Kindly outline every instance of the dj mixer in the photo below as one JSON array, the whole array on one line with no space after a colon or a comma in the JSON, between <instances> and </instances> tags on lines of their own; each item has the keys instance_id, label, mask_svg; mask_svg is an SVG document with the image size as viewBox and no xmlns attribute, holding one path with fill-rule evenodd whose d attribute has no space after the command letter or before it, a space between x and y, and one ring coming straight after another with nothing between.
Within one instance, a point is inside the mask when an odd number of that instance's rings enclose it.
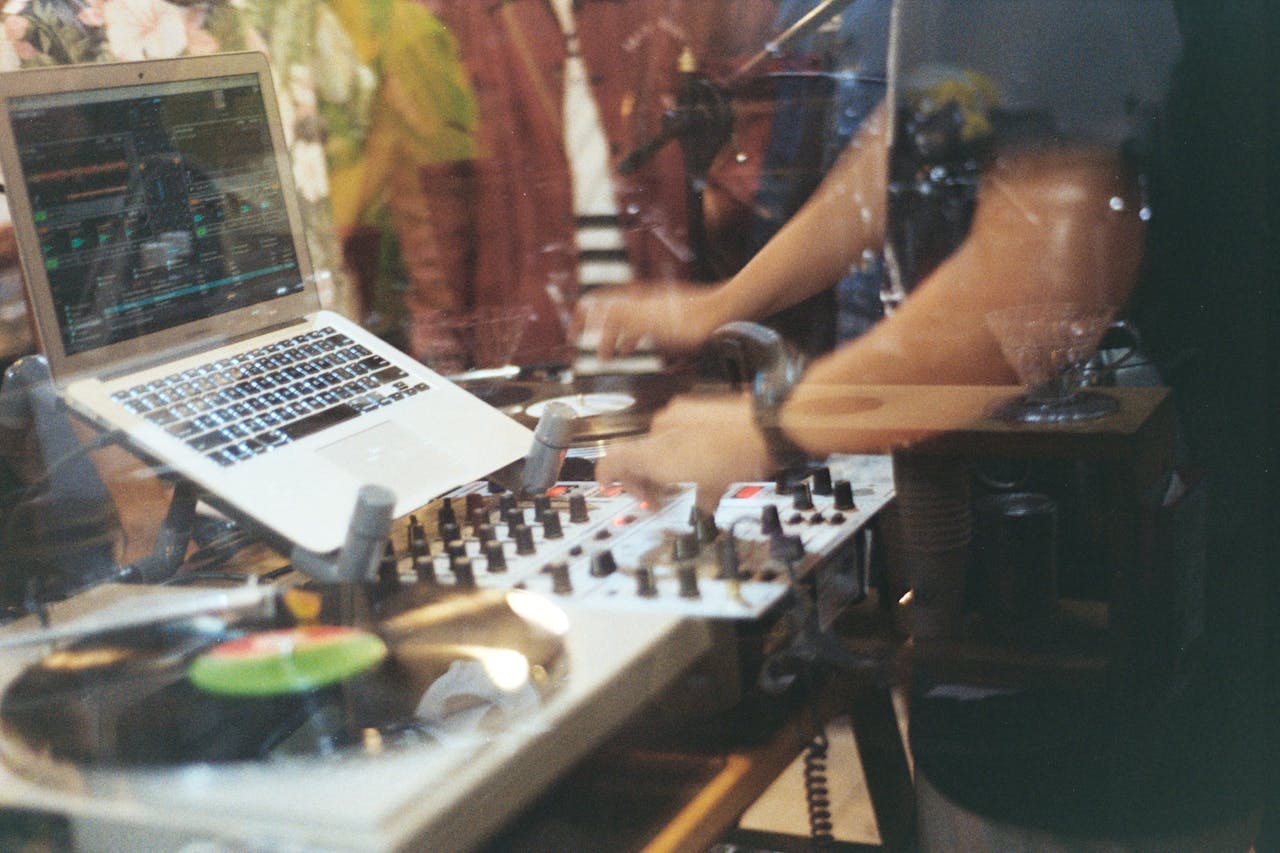
<instances>
[{"instance_id":1,"label":"dj mixer","mask_svg":"<svg viewBox=\"0 0 1280 853\"><path fill-rule=\"evenodd\" d=\"M461 486L396 524L374 576L359 584L318 584L297 572L279 583L228 590L106 584L51 607L48 627L29 619L0 627L0 815L51 815L66 823L74 849L384 851L471 848L481 843L558 777L652 702L664 702L689 671L720 648L725 631L771 624L797 595L830 574L856 574L867 549L861 533L895 493L888 459L847 455L784 481L733 484L712 517L696 513L692 487L678 487L653 507L617 487L563 480L531 499L480 481Z\"/></svg>"},{"instance_id":2,"label":"dj mixer","mask_svg":"<svg viewBox=\"0 0 1280 853\"><path fill-rule=\"evenodd\" d=\"M540 593L555 601L602 609L664 612L689 617L738 620L758 619L784 600L793 583L809 576L817 565L839 558L857 559L855 537L893 496L892 471L887 456L841 456L786 481L733 483L710 518L697 512L693 487L677 487L657 506L646 505L620 487L584 482L560 482L529 500L479 481L460 488L407 519L396 533L378 572L385 582L396 584L430 583L463 588L518 588Z\"/></svg>"}]
</instances>

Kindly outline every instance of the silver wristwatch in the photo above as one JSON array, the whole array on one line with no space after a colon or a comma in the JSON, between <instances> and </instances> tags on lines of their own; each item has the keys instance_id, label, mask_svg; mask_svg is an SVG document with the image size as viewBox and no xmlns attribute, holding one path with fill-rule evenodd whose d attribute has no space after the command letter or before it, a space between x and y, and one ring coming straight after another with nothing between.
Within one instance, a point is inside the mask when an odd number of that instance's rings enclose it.
<instances>
[{"instance_id":1,"label":"silver wristwatch","mask_svg":"<svg viewBox=\"0 0 1280 853\"><path fill-rule=\"evenodd\" d=\"M786 435L781 426L781 409L804 373L806 366L804 357L788 344L775 330L751 322L733 322L718 328L712 337L722 349L744 361L742 373L751 376L754 421L761 432L768 452L777 469L799 467L807 462L808 454Z\"/></svg>"}]
</instances>

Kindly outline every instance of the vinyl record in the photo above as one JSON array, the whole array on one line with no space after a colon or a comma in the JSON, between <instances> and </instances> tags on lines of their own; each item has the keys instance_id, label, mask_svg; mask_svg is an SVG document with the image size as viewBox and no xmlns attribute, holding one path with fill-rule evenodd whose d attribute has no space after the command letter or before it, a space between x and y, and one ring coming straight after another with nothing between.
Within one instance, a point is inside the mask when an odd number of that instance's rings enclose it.
<instances>
[{"instance_id":1,"label":"vinyl record","mask_svg":"<svg viewBox=\"0 0 1280 853\"><path fill-rule=\"evenodd\" d=\"M519 382L477 383L467 386L468 390L506 412L531 428L535 427L544 407L552 402L564 403L576 412L572 442L576 446L591 445L647 432L653 415L675 395L689 390L693 383L693 376L669 374L606 374L578 377L566 383L547 382L539 383Z\"/></svg>"},{"instance_id":2,"label":"vinyl record","mask_svg":"<svg viewBox=\"0 0 1280 853\"><path fill-rule=\"evenodd\" d=\"M271 759L289 756L384 750L402 741L415 743L439 737L464 714L469 726L496 727L537 707L556 686L566 665L562 643L567 617L547 601L522 591L454 591L423 583L390 591L371 585L293 589L276 597L271 613L216 613L93 635L50 653L27 668L9 685L0 704L0 744L7 755L38 756L82 766L120 768Z\"/></svg>"}]
</instances>

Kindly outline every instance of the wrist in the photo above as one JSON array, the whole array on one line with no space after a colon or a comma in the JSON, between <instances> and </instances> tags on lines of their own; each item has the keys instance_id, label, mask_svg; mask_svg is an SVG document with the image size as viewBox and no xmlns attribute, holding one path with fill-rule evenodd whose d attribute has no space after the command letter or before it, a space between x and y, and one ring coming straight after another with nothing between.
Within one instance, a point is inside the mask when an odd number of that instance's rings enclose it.
<instances>
[{"instance_id":1,"label":"wrist","mask_svg":"<svg viewBox=\"0 0 1280 853\"><path fill-rule=\"evenodd\" d=\"M763 440L765 452L773 471L802 467L809 461L810 455L807 451L792 439L783 427L780 409L764 410L757 408L755 412L755 422Z\"/></svg>"},{"instance_id":2,"label":"wrist","mask_svg":"<svg viewBox=\"0 0 1280 853\"><path fill-rule=\"evenodd\" d=\"M798 467L807 463L810 455L785 430L783 424L783 408L804 373L804 359L785 346L780 355L772 364L758 372L754 379L752 387L753 414L756 425L763 438L766 451L775 470Z\"/></svg>"},{"instance_id":3,"label":"wrist","mask_svg":"<svg viewBox=\"0 0 1280 853\"><path fill-rule=\"evenodd\" d=\"M736 318L732 302L732 295L729 291L731 280L717 285L699 290L696 295L695 314L701 326L700 334L703 340L710 339L717 329Z\"/></svg>"}]
</instances>

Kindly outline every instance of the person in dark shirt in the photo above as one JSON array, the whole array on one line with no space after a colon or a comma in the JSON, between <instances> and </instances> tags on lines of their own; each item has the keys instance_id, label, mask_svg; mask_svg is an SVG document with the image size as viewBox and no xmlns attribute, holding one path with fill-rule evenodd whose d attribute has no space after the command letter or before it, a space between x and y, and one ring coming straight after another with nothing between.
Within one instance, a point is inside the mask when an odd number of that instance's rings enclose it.
<instances>
[{"instance_id":1,"label":"person in dark shirt","mask_svg":"<svg viewBox=\"0 0 1280 853\"><path fill-rule=\"evenodd\" d=\"M1176 835L1231 823L1243 828L1267 798L1258 850L1277 850L1277 673L1278 471L1276 380L1280 287L1276 225L1280 166L1271 49L1280 34L1275 8L1258 1L1211 8L1188 1L1174 3L1182 51L1171 85L1140 154L1147 164L1140 190L1153 213L1144 237L1113 221L1080 244L1054 249L1034 232L1020 233L1029 217L999 218L998 199L982 193L965 241L889 317L872 331L810 367L778 419L785 438L810 454L881 449L896 443L892 435L858 435L840 428L840 389L850 384L1010 382L981 327L986 306L1030 299L1037 289L1019 278L1038 251L1051 251L1049 266L1077 263L1086 244L1111 255L1104 295L1128 307L1174 395L1188 449L1188 464L1202 471L1208 500L1204 660L1180 699L1146 722L1138 777L1153 781L1149 788L1123 791L1125 809L1117 810L1107 789L1081 790L1090 780L1066 775L1040 791L1025 783L1023 794L1045 801L1061 788L1075 797L1072 818L1080 830L1115 837ZM669 346L696 346L727 320L764 316L816 278L830 279L884 237L884 211L874 202L886 165L874 143L866 139L801 212L738 277L738 288L612 307L589 318L603 326L602 350L625 350L647 331ZM693 479L713 499L733 480L765 476L777 462L745 399L678 400L656 418L649 438L610 453L597 467L597 475L657 495L663 483ZM1108 168L1073 170L1045 161L1003 179L1004 194L1023 214L1059 216L1062 225L1087 212L1026 207L1055 195L1116 192L1102 179ZM1004 768L980 756L969 765L925 771L949 791L972 790ZM1023 767L1001 787L1007 795L1044 769ZM974 796L965 806L1001 811L1000 803ZM1109 820L1087 825L1094 809L1106 809ZM1136 254L1144 256L1141 271L1121 261ZM851 223L846 213L860 204L866 215ZM1006 800L1004 817L1020 817Z\"/></svg>"}]
</instances>

